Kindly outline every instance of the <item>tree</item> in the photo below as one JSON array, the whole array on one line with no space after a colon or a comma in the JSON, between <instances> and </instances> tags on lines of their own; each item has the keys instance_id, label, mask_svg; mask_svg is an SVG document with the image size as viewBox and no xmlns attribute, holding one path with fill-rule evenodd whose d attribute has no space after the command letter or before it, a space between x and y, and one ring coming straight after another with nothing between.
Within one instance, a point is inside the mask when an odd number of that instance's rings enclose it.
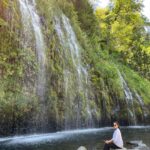
<instances>
[{"instance_id":1,"label":"tree","mask_svg":"<svg viewBox=\"0 0 150 150\"><path fill-rule=\"evenodd\" d=\"M144 60L149 58L149 47L150 45L148 41L149 39L147 34L145 30L145 24L146 19L141 15L142 3L142 1L130 0L125 1L121 0L112 0L112 7L106 8L100 8L96 10L96 15L98 19L101 33L100 41L103 49L105 49L109 50L109 53L117 53L121 59L123 63L128 64L137 71L144 76L147 77L145 74L149 69L149 61Z\"/></svg>"}]
</instances>

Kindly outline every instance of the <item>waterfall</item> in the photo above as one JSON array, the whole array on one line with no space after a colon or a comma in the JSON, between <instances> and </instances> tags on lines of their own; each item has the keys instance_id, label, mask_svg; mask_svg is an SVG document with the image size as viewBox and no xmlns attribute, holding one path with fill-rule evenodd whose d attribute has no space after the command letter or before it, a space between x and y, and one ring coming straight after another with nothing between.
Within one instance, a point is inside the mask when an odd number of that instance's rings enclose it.
<instances>
[{"instance_id":1,"label":"waterfall","mask_svg":"<svg viewBox=\"0 0 150 150\"><path fill-rule=\"evenodd\" d=\"M37 75L36 86L37 95L40 101L42 112L41 114L45 112L44 104L45 88L46 79L45 74L45 65L46 61L45 50L45 46L42 31L40 23L40 18L37 13L35 0L19 0L21 16L22 16L22 23L24 30L23 35L23 39L22 43L23 47L27 52L28 48L35 49L37 59L38 69ZM41 115L41 119L43 120L43 118ZM43 116L45 116L44 113Z\"/></svg>"},{"instance_id":2,"label":"waterfall","mask_svg":"<svg viewBox=\"0 0 150 150\"><path fill-rule=\"evenodd\" d=\"M135 92L135 96L138 101L139 104L142 110L143 114L143 119L146 119L147 115L148 116L147 112L147 108L146 108L143 100L141 96L135 91L134 94Z\"/></svg>"},{"instance_id":3,"label":"waterfall","mask_svg":"<svg viewBox=\"0 0 150 150\"><path fill-rule=\"evenodd\" d=\"M127 82L125 80L119 70L118 69L118 74L120 78L121 84L125 95L125 99L127 104L128 109L127 107L128 113L128 118L131 122L132 124L136 125L137 120L136 122L136 117L133 101L133 95L129 87L128 86Z\"/></svg>"},{"instance_id":4,"label":"waterfall","mask_svg":"<svg viewBox=\"0 0 150 150\"><path fill-rule=\"evenodd\" d=\"M150 34L150 26L145 26L144 28L147 33Z\"/></svg>"},{"instance_id":5,"label":"waterfall","mask_svg":"<svg viewBox=\"0 0 150 150\"><path fill-rule=\"evenodd\" d=\"M54 21L55 29L59 39L61 45L63 49L64 59L64 83L65 95L66 103L65 101L66 106L65 113L65 128L68 129L70 128L70 121L75 124L76 124L75 128L80 128L83 124L87 126L92 126L92 114L90 106L90 101L88 96L89 92L88 90L89 88L89 78L87 70L83 65L81 62L81 51L82 49L78 41L74 31L71 25L70 20L64 15L59 16L61 17L55 17ZM86 115L87 116L84 122L82 120L81 122L83 115L83 110ZM72 111L72 114L70 114L70 111Z\"/></svg>"}]
</instances>

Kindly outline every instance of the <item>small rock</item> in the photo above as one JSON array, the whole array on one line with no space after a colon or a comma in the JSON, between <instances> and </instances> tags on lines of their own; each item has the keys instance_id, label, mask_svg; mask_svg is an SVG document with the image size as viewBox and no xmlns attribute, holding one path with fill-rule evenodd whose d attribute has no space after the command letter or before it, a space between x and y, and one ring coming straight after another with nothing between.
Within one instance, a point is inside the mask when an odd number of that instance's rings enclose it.
<instances>
[{"instance_id":1,"label":"small rock","mask_svg":"<svg viewBox=\"0 0 150 150\"><path fill-rule=\"evenodd\" d=\"M76 150L87 150L86 147L82 146L81 146Z\"/></svg>"}]
</instances>

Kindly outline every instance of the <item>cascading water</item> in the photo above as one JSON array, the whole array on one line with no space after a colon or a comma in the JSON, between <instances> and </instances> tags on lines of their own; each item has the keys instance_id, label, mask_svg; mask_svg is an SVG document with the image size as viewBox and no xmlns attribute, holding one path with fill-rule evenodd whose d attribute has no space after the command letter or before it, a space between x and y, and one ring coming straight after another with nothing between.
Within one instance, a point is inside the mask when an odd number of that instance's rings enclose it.
<instances>
[{"instance_id":1,"label":"cascading water","mask_svg":"<svg viewBox=\"0 0 150 150\"><path fill-rule=\"evenodd\" d=\"M65 111L65 128L68 129L70 128L70 121L74 124L76 124L74 128L79 128L83 126L89 126L89 127L93 125L91 108L90 107L90 101L88 97L88 90L89 86L88 75L86 68L81 64L81 58L80 54L81 48L68 18L65 15L61 15L61 17L55 17L54 21L55 27L58 37L63 49L64 57L64 79L65 99L66 99L65 106L66 104ZM81 118L82 116L86 114L85 121L83 122ZM83 109L87 108L86 109L86 110Z\"/></svg>"},{"instance_id":2,"label":"cascading water","mask_svg":"<svg viewBox=\"0 0 150 150\"><path fill-rule=\"evenodd\" d=\"M35 49L36 53L38 68L36 84L36 92L40 102L41 106L41 111L43 115L40 116L41 119L40 120L41 122L45 122L45 119L44 119L46 115L44 115L46 110L45 109L44 99L45 93L45 86L46 82L45 71L46 60L45 51L45 46L41 29L40 21L40 17L38 16L36 8L36 4L34 0L19 0L20 5L20 9L22 18L22 24L24 29L23 36L23 48L27 50L27 48Z\"/></svg>"},{"instance_id":3,"label":"cascading water","mask_svg":"<svg viewBox=\"0 0 150 150\"><path fill-rule=\"evenodd\" d=\"M141 96L135 91L134 94L135 92L136 99L137 99L140 106L142 110L143 114L143 119L146 119L147 115L148 117L147 112L147 108L146 108L143 100Z\"/></svg>"},{"instance_id":4,"label":"cascading water","mask_svg":"<svg viewBox=\"0 0 150 150\"><path fill-rule=\"evenodd\" d=\"M146 26L144 27L146 32L149 34L150 34L150 26Z\"/></svg>"},{"instance_id":5,"label":"cascading water","mask_svg":"<svg viewBox=\"0 0 150 150\"><path fill-rule=\"evenodd\" d=\"M133 102L133 97L132 93L127 84L125 80L119 70L118 69L118 74L120 78L123 90L125 95L125 99L128 107L128 118L131 122L132 124L136 125L137 120L136 122L136 116L134 107Z\"/></svg>"}]
</instances>

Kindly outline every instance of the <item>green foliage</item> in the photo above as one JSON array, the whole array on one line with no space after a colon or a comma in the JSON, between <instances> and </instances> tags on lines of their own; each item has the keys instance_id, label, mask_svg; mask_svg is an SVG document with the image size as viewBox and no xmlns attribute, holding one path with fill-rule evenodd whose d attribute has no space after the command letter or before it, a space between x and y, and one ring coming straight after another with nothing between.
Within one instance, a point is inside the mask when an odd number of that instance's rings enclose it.
<instances>
[{"instance_id":1,"label":"green foliage","mask_svg":"<svg viewBox=\"0 0 150 150\"><path fill-rule=\"evenodd\" d=\"M132 90L133 92L135 91L139 94L140 94L143 99L145 103L145 104L149 104L150 103L149 98L150 100L150 94L148 90L149 88L150 90L150 82L146 79L144 79L137 74L137 73L125 66L119 65L118 68L126 75L124 76L126 80L127 81L129 86Z\"/></svg>"},{"instance_id":2,"label":"green foliage","mask_svg":"<svg viewBox=\"0 0 150 150\"><path fill-rule=\"evenodd\" d=\"M130 0L124 1L120 0L114 1L114 8L99 8L94 15L92 8L87 0L37 0L37 7L40 18L44 40L46 44L46 54L47 58L46 67L46 91L45 98L46 112L48 116L48 120L54 124L54 129L60 129L64 128L64 122L75 122L74 114L78 113L83 121L88 121L87 104L91 111L92 117L97 124L102 120L111 121L112 117L129 121L128 118L128 111L124 93L120 79L118 75L118 69L121 72L129 87L134 94L135 90L143 99L145 107L148 107L150 103L150 96L149 92L150 86L149 78L150 66L150 47L149 42L150 36L144 31L145 19L140 15L141 4ZM35 85L37 76L38 66L34 49L32 47L24 49L20 44L21 40L22 32L21 18L17 0L12 1L6 0L0 1L0 13L0 86L0 115L1 121L0 126L4 127L4 134L15 133L14 129L18 130L29 125L36 126L38 115L42 112L40 105L39 99L36 93ZM81 61L83 66L87 66L89 77L88 97L88 103L85 93L81 90L75 90L71 88L77 86L76 80L74 75L75 71L71 73L68 87L69 91L66 96L64 84L64 70L65 66L69 67L71 71L75 69L70 57L66 62L65 58L69 56L64 56L64 49L57 36L54 25L54 20L56 16L60 16L63 12L69 19L78 41L81 47ZM134 96L134 104L138 117L142 117L143 110ZM121 107L119 113L114 111L117 105ZM138 74L138 73L147 78L146 80ZM75 112L78 106L79 112ZM11 17L7 17L8 12ZM131 69L132 67L136 72Z\"/></svg>"},{"instance_id":3,"label":"green foliage","mask_svg":"<svg viewBox=\"0 0 150 150\"><path fill-rule=\"evenodd\" d=\"M139 0L138 2L130 0L126 1L119 0L117 1L112 1L114 7L110 8L98 8L95 13L99 22L100 30L102 35L101 36L100 42L102 49L108 49L110 53L118 52L118 56L121 58L123 63L130 64L131 68L132 68L137 71L143 76L149 79L147 72L149 72L150 64L148 59L149 59L148 49L149 45L148 43L149 39L144 27L146 23L145 20L141 14L142 3Z\"/></svg>"}]
</instances>

